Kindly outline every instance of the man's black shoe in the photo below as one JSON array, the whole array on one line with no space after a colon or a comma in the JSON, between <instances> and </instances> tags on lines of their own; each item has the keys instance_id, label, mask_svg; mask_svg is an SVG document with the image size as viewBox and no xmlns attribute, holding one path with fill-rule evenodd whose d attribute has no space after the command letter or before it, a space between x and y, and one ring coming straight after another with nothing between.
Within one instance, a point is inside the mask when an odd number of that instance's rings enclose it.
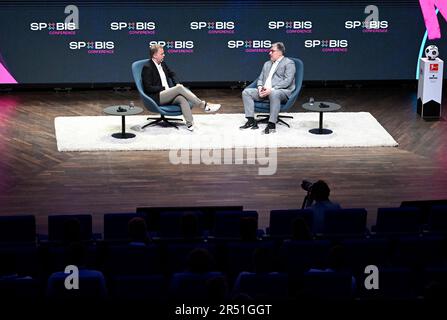
<instances>
[{"instance_id":1,"label":"man's black shoe","mask_svg":"<svg viewBox=\"0 0 447 320\"><path fill-rule=\"evenodd\" d=\"M249 117L251 118L247 118L248 120L244 125L239 128L241 129L245 129L249 128L256 129L258 128L257 123L254 119L254 118Z\"/></svg>"},{"instance_id":2,"label":"man's black shoe","mask_svg":"<svg viewBox=\"0 0 447 320\"><path fill-rule=\"evenodd\" d=\"M264 131L265 134L273 133L276 132L276 127L275 123L269 122L268 123Z\"/></svg>"}]
</instances>

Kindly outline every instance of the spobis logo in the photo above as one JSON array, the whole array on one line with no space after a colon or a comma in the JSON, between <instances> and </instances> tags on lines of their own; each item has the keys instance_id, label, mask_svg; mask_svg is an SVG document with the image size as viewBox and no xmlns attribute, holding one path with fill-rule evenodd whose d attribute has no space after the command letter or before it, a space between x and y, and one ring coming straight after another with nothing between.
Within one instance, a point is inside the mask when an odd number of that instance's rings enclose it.
<instances>
[{"instance_id":1,"label":"spobis logo","mask_svg":"<svg viewBox=\"0 0 447 320\"><path fill-rule=\"evenodd\" d=\"M345 28L348 29L364 28L365 29L387 29L389 25L387 21L376 21L372 20L367 22L365 21L345 21Z\"/></svg>"},{"instance_id":2,"label":"spobis logo","mask_svg":"<svg viewBox=\"0 0 447 320\"><path fill-rule=\"evenodd\" d=\"M208 34L234 34L235 32L235 22L231 21L211 21L207 22L203 21L194 21L190 23L190 29L193 30L201 30L203 29L208 30Z\"/></svg>"},{"instance_id":3,"label":"spobis logo","mask_svg":"<svg viewBox=\"0 0 447 320\"><path fill-rule=\"evenodd\" d=\"M272 30L286 29L285 30L286 33L312 33L312 22L310 21L269 21L268 24L268 28Z\"/></svg>"},{"instance_id":4,"label":"spobis logo","mask_svg":"<svg viewBox=\"0 0 447 320\"><path fill-rule=\"evenodd\" d=\"M323 52L347 52L349 44L348 40L337 40L333 39L325 40L327 39L323 40L306 40L304 43L305 48L314 48L321 47Z\"/></svg>"},{"instance_id":5,"label":"spobis logo","mask_svg":"<svg viewBox=\"0 0 447 320\"><path fill-rule=\"evenodd\" d=\"M117 31L128 30L129 35L130 34L155 34L156 24L155 22L143 22L137 21L139 22L111 22L110 25L110 29L113 31Z\"/></svg>"},{"instance_id":6,"label":"spobis logo","mask_svg":"<svg viewBox=\"0 0 447 320\"><path fill-rule=\"evenodd\" d=\"M389 22L385 20L381 21L379 18L379 8L374 5L367 5L364 10L364 14L368 14L364 20L365 21L351 20L345 21L345 29L351 29L353 30L361 28L362 32L367 33L375 33L379 32L384 33L388 32Z\"/></svg>"},{"instance_id":7,"label":"spobis logo","mask_svg":"<svg viewBox=\"0 0 447 320\"><path fill-rule=\"evenodd\" d=\"M168 49L190 49L194 48L194 42L192 41L183 41L178 40L174 41L152 41L148 44L152 45L157 44L167 48Z\"/></svg>"},{"instance_id":8,"label":"spobis logo","mask_svg":"<svg viewBox=\"0 0 447 320\"><path fill-rule=\"evenodd\" d=\"M190 29L193 30L200 30L204 29L215 30L234 30L235 28L235 23L232 21L211 21L207 22L203 21L194 21L190 23Z\"/></svg>"},{"instance_id":9,"label":"spobis logo","mask_svg":"<svg viewBox=\"0 0 447 320\"><path fill-rule=\"evenodd\" d=\"M30 22L30 31L48 31L48 35L75 35L78 28L79 30L79 9L74 5L69 5L64 8L64 13L67 14L64 22Z\"/></svg>"},{"instance_id":10,"label":"spobis logo","mask_svg":"<svg viewBox=\"0 0 447 320\"><path fill-rule=\"evenodd\" d=\"M115 31L120 30L126 29L133 30L155 30L156 26L155 22L112 22L110 25L111 30Z\"/></svg>"},{"instance_id":11,"label":"spobis logo","mask_svg":"<svg viewBox=\"0 0 447 320\"><path fill-rule=\"evenodd\" d=\"M38 22L34 22L30 24L30 29L33 31L39 31L48 29L49 30L65 31L68 30L76 30L76 24L74 23L65 23L61 22L53 23Z\"/></svg>"},{"instance_id":12,"label":"spobis logo","mask_svg":"<svg viewBox=\"0 0 447 320\"><path fill-rule=\"evenodd\" d=\"M271 43L273 43L269 40L232 40L228 41L227 46L230 49L235 49L244 48L246 53L247 52L268 52L271 47Z\"/></svg>"},{"instance_id":13,"label":"spobis logo","mask_svg":"<svg viewBox=\"0 0 447 320\"><path fill-rule=\"evenodd\" d=\"M69 43L69 49L72 50L81 50L86 49L88 54L112 54L114 53L115 45L113 41L86 41L88 42L82 41L73 41Z\"/></svg>"},{"instance_id":14,"label":"spobis logo","mask_svg":"<svg viewBox=\"0 0 447 320\"><path fill-rule=\"evenodd\" d=\"M348 47L348 40L306 40L305 43L305 47L308 48L313 48L321 46L322 47L341 47L343 48Z\"/></svg>"},{"instance_id":15,"label":"spobis logo","mask_svg":"<svg viewBox=\"0 0 447 320\"><path fill-rule=\"evenodd\" d=\"M79 50L84 48L91 49L98 49L96 50L105 49L114 49L114 42L112 41L91 41L87 42L81 41L71 41L69 45L71 50Z\"/></svg>"},{"instance_id":16,"label":"spobis logo","mask_svg":"<svg viewBox=\"0 0 447 320\"><path fill-rule=\"evenodd\" d=\"M170 40L168 41L153 41L149 42L149 45L152 45L157 44L162 46L166 49L168 53L193 53L194 51L194 41L190 40Z\"/></svg>"}]
</instances>

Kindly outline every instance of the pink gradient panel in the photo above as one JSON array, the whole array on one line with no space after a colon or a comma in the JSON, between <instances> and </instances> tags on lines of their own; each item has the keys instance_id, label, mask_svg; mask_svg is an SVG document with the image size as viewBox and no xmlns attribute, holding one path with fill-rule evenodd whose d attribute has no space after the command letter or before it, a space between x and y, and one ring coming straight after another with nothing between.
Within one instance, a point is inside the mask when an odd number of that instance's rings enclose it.
<instances>
[{"instance_id":1,"label":"pink gradient panel","mask_svg":"<svg viewBox=\"0 0 447 320\"><path fill-rule=\"evenodd\" d=\"M13 78L5 67L0 63L0 84L17 84L17 81Z\"/></svg>"},{"instance_id":2,"label":"pink gradient panel","mask_svg":"<svg viewBox=\"0 0 447 320\"><path fill-rule=\"evenodd\" d=\"M428 33L428 39L431 40L440 39L441 35L440 28L437 15L436 14L436 7L438 8L442 16L447 20L447 0L419 0L420 6L424 17L425 23Z\"/></svg>"}]
</instances>

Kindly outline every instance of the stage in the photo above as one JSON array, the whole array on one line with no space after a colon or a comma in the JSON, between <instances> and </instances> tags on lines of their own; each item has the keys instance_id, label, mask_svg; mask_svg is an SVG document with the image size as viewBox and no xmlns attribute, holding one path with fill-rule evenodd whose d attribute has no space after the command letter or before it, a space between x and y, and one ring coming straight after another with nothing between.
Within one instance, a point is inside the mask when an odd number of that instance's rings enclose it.
<instances>
[{"instance_id":1,"label":"stage","mask_svg":"<svg viewBox=\"0 0 447 320\"><path fill-rule=\"evenodd\" d=\"M259 210L259 227L268 226L268 212L273 209L300 208L306 192L299 188L302 180L326 180L332 189L331 198L345 208L365 207L368 211L368 225L374 224L377 207L398 207L403 200L447 199L447 127L445 121L424 121L416 113L416 87L409 85L386 88L361 88L353 87L331 88L304 88L290 112L305 112L301 105L312 97L318 100L335 102L341 105L343 112L370 112L398 143L397 147L340 148L278 148L277 153L277 171L275 175L259 175L257 164L225 164L219 165L193 164L171 164L168 151L82 152L59 152L56 144L54 118L66 116L101 116L105 107L134 101L136 106L143 106L136 91L115 92L111 90L60 92L13 92L0 94L0 129L1 133L0 182L0 215L35 214L39 233L47 232L46 222L48 214L93 213L94 232L102 232L103 213L135 212L137 206L186 206L243 205L245 209ZM223 105L220 113L243 113L241 89L196 89L198 96ZM194 109L193 114L203 114L202 110Z\"/></svg>"}]
</instances>

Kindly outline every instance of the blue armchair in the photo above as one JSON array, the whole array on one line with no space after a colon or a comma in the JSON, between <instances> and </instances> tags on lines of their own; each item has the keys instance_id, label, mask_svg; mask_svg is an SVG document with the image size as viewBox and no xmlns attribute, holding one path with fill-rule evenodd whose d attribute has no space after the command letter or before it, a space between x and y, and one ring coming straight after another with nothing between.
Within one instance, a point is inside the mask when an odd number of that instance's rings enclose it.
<instances>
[{"instance_id":1,"label":"blue armchair","mask_svg":"<svg viewBox=\"0 0 447 320\"><path fill-rule=\"evenodd\" d=\"M302 86L303 78L303 69L304 71L303 63L300 59L296 58L289 58L295 62L296 69L295 80L295 88L291 95L286 103L282 104L281 103L280 112L285 112L289 110L294 104L300 92ZM270 106L268 101L255 102L255 112L266 113L270 113ZM282 123L289 127L291 126L285 122L282 118L294 118L291 116L280 115L278 117L278 122ZM260 115L256 116L261 119L257 122L262 123L268 122L269 114L265 115ZM251 83L248 88L257 88L257 79Z\"/></svg>"},{"instance_id":2,"label":"blue armchair","mask_svg":"<svg viewBox=\"0 0 447 320\"><path fill-rule=\"evenodd\" d=\"M142 129L153 124L162 125L167 125L178 129L177 124L172 121L182 121L182 119L174 118L167 118L167 116L176 116L183 115L180 106L176 105L164 105L160 106L151 98L144 93L142 82L142 71L143 67L150 59L145 59L137 61L133 62L132 67L132 72L133 76L136 86L144 105L149 111L160 114L160 117L150 117L146 119L150 120L154 120L143 126Z\"/></svg>"}]
</instances>

